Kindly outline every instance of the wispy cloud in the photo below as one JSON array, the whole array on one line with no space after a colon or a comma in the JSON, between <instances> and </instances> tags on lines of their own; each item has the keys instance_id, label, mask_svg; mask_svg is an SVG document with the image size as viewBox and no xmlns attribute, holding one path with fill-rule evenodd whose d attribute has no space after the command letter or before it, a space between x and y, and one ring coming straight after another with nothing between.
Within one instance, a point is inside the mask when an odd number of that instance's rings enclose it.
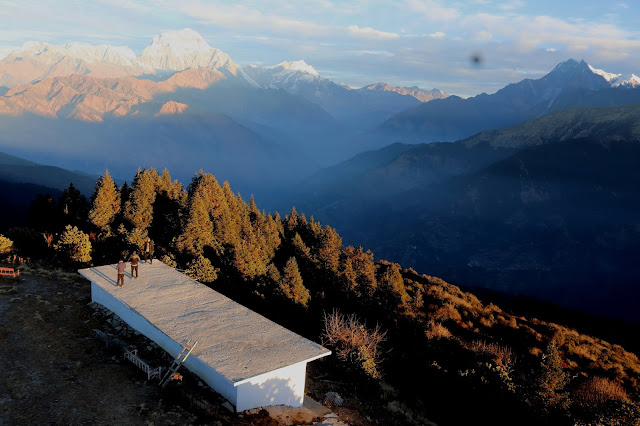
<instances>
[{"instance_id":1,"label":"wispy cloud","mask_svg":"<svg viewBox=\"0 0 640 426\"><path fill-rule=\"evenodd\" d=\"M377 39L381 38L383 39L396 38L400 36L395 33L384 32L376 30L370 27L361 28L356 25L351 26L347 27L347 31L351 34L360 37L364 37Z\"/></svg>"}]
</instances>

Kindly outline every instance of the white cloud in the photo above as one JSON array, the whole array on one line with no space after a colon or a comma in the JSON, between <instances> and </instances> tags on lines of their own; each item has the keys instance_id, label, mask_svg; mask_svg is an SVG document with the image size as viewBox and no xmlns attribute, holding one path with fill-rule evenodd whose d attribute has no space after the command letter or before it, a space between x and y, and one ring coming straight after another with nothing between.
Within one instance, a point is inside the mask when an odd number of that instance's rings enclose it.
<instances>
[{"instance_id":1,"label":"white cloud","mask_svg":"<svg viewBox=\"0 0 640 426\"><path fill-rule=\"evenodd\" d=\"M361 28L355 24L351 26L347 27L348 32L353 35L370 38L381 38L386 39L399 37L399 35L395 33L384 32L376 30L370 27Z\"/></svg>"},{"instance_id":2,"label":"white cloud","mask_svg":"<svg viewBox=\"0 0 640 426\"><path fill-rule=\"evenodd\" d=\"M440 31L436 32L429 34L429 37L434 38L444 38L446 34L443 32Z\"/></svg>"}]
</instances>

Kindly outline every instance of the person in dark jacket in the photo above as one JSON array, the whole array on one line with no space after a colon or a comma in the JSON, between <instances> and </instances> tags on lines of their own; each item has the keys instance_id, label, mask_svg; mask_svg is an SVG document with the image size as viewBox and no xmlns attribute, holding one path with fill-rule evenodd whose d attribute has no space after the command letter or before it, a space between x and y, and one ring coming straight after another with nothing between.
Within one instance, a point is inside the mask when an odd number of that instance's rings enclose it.
<instances>
[{"instance_id":1,"label":"person in dark jacket","mask_svg":"<svg viewBox=\"0 0 640 426\"><path fill-rule=\"evenodd\" d=\"M124 285L124 277L126 266L126 262L125 264L121 259L117 265L117 280L116 287L123 287Z\"/></svg>"},{"instance_id":2,"label":"person in dark jacket","mask_svg":"<svg viewBox=\"0 0 640 426\"><path fill-rule=\"evenodd\" d=\"M131 262L131 272L132 280L134 277L134 270L135 272L135 279L138 279L138 264L140 260L140 258L135 250L130 257L128 262Z\"/></svg>"},{"instance_id":3,"label":"person in dark jacket","mask_svg":"<svg viewBox=\"0 0 640 426\"><path fill-rule=\"evenodd\" d=\"M152 261L154 249L153 241L148 238L145 242L144 248L144 252L143 254L145 263L146 263L148 259L151 265Z\"/></svg>"}]
</instances>

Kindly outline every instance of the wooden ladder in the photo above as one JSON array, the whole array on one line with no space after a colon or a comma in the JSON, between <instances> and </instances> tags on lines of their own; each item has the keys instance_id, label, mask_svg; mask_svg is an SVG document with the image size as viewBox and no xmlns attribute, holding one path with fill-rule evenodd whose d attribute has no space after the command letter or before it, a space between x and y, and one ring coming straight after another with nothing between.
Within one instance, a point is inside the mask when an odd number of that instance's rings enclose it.
<instances>
[{"instance_id":1,"label":"wooden ladder","mask_svg":"<svg viewBox=\"0 0 640 426\"><path fill-rule=\"evenodd\" d=\"M163 388L170 382L172 377L186 360L197 344L198 340L192 343L192 339L188 339L190 340L183 346L181 351L176 357L171 366L167 371L161 380L160 383L161 388Z\"/></svg>"}]
</instances>

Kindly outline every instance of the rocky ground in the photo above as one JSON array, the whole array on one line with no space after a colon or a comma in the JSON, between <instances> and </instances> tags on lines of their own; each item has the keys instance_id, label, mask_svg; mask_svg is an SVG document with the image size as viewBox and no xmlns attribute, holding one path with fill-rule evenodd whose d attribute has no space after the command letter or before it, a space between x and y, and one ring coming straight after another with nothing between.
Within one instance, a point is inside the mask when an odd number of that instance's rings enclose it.
<instances>
[{"instance_id":1,"label":"rocky ground","mask_svg":"<svg viewBox=\"0 0 640 426\"><path fill-rule=\"evenodd\" d=\"M329 410L317 406L295 410L275 409L233 413L223 407L223 400L182 368L183 380L173 382L162 391L155 381L147 381L146 374L121 357L125 347L138 349L140 356L154 366L170 366L171 360L163 351L97 306L90 305L90 284L77 274L26 268L19 280L0 279L0 364L2 368L0 383L0 425L51 424L142 425L210 424L217 425L266 425L323 423L330 424L369 424L369 420L348 407L335 408L336 415L322 418ZM321 399L326 387L310 378L306 389L315 397ZM109 347L98 335L96 329L108 335Z\"/></svg>"}]
</instances>

